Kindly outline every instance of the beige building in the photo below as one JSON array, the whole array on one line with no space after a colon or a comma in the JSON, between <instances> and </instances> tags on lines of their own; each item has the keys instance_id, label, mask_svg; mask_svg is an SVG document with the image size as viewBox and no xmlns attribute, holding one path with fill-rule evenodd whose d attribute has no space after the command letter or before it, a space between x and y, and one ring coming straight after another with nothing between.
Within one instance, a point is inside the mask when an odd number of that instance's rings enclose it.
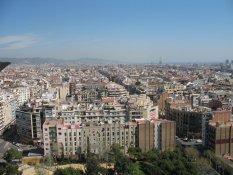
<instances>
[{"instance_id":1,"label":"beige building","mask_svg":"<svg viewBox=\"0 0 233 175\"><path fill-rule=\"evenodd\" d=\"M174 93L174 92L182 94L183 92L186 88L186 86L182 84L166 83L168 84L164 84L164 90L169 93Z\"/></svg>"},{"instance_id":2,"label":"beige building","mask_svg":"<svg viewBox=\"0 0 233 175\"><path fill-rule=\"evenodd\" d=\"M136 119L144 118L145 119L158 118L158 107L153 105L153 102L147 95L143 94L139 96L135 95L130 96L130 99L128 103L129 107L128 113L129 119L129 120Z\"/></svg>"},{"instance_id":3,"label":"beige building","mask_svg":"<svg viewBox=\"0 0 233 175\"><path fill-rule=\"evenodd\" d=\"M154 148L160 151L171 151L175 149L176 145L176 138L175 140L176 132L176 126L174 121L165 120L159 119L156 119L152 120L137 120L136 137L136 147L137 147L141 148L142 152L146 152Z\"/></svg>"},{"instance_id":4,"label":"beige building","mask_svg":"<svg viewBox=\"0 0 233 175\"><path fill-rule=\"evenodd\" d=\"M229 155L233 156L233 122L211 122L209 123L208 138L208 148L214 152L216 152L214 153L221 156L224 155Z\"/></svg>"}]
</instances>

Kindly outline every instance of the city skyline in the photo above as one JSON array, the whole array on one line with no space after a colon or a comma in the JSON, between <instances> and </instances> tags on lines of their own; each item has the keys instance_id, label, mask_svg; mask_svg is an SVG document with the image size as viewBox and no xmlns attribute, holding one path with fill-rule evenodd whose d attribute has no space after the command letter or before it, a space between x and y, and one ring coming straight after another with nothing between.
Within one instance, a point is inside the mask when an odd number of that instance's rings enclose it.
<instances>
[{"instance_id":1,"label":"city skyline","mask_svg":"<svg viewBox=\"0 0 233 175\"><path fill-rule=\"evenodd\" d=\"M1 57L39 57L63 59L94 58L99 58L109 60L113 60L135 62L158 62L161 56L164 62L218 62L233 58L233 53L232 49L233 41L233 5L229 0L221 1L182 1L138 1L58 1L0 1L0 21L1 25L0 34L0 49Z\"/></svg>"}]
</instances>

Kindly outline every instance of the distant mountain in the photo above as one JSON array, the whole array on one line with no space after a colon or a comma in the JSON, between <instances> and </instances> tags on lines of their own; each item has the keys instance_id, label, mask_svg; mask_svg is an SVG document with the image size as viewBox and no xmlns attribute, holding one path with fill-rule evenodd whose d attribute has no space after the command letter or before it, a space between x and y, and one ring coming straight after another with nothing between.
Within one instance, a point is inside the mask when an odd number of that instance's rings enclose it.
<instances>
[{"instance_id":1,"label":"distant mountain","mask_svg":"<svg viewBox=\"0 0 233 175\"><path fill-rule=\"evenodd\" d=\"M97 58L82 58L70 60L61 59L47 58L12 58L2 58L4 57L0 58L0 61L5 62L11 62L13 64L42 64L46 63L51 64L119 64L120 62L112 60L109 60Z\"/></svg>"}]
</instances>

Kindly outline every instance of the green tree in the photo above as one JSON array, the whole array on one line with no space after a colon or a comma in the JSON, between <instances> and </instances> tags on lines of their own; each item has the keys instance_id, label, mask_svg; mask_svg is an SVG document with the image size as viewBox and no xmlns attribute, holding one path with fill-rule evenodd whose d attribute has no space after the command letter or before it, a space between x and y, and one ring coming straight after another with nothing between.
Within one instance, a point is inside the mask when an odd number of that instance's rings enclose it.
<instances>
[{"instance_id":1,"label":"green tree","mask_svg":"<svg viewBox=\"0 0 233 175\"><path fill-rule=\"evenodd\" d=\"M4 154L3 158L8 162L10 162L15 159L21 159L22 157L22 153L18 151L15 149L10 148L12 149L7 150Z\"/></svg>"},{"instance_id":2,"label":"green tree","mask_svg":"<svg viewBox=\"0 0 233 175\"><path fill-rule=\"evenodd\" d=\"M191 147L187 147L186 149L185 147L185 152L187 156L189 161L197 161L197 160L199 157L199 152L195 149Z\"/></svg>"},{"instance_id":3,"label":"green tree","mask_svg":"<svg viewBox=\"0 0 233 175\"><path fill-rule=\"evenodd\" d=\"M20 173L18 171L18 167L19 166L8 163L0 163L0 175L19 175Z\"/></svg>"},{"instance_id":4,"label":"green tree","mask_svg":"<svg viewBox=\"0 0 233 175\"><path fill-rule=\"evenodd\" d=\"M131 174L136 175L145 175L143 171L141 169L140 162L137 162L133 164L132 169L133 173Z\"/></svg>"},{"instance_id":5,"label":"green tree","mask_svg":"<svg viewBox=\"0 0 233 175\"><path fill-rule=\"evenodd\" d=\"M118 174L122 175L120 174L124 175L128 175L132 174L133 170L132 168L132 164L131 160L127 157L125 156L121 156L123 157L120 157L116 160L115 165L115 170Z\"/></svg>"},{"instance_id":6,"label":"green tree","mask_svg":"<svg viewBox=\"0 0 233 175\"><path fill-rule=\"evenodd\" d=\"M118 144L114 143L111 147L110 152L110 154L114 163L114 167L115 171L119 174L125 174L123 175L132 174L133 169L132 168L132 163L130 159L124 155L122 151L121 150L121 146Z\"/></svg>"},{"instance_id":7,"label":"green tree","mask_svg":"<svg viewBox=\"0 0 233 175\"><path fill-rule=\"evenodd\" d=\"M128 153L130 157L130 158L137 159L141 159L142 157L142 152L140 148L134 147L129 147L128 152Z\"/></svg>"},{"instance_id":8,"label":"green tree","mask_svg":"<svg viewBox=\"0 0 233 175\"><path fill-rule=\"evenodd\" d=\"M92 153L91 154L90 148L90 144L89 137L87 137L87 151L86 160L85 171L87 175L94 175L98 174L101 169L99 165L99 161L97 155L96 155Z\"/></svg>"}]
</instances>

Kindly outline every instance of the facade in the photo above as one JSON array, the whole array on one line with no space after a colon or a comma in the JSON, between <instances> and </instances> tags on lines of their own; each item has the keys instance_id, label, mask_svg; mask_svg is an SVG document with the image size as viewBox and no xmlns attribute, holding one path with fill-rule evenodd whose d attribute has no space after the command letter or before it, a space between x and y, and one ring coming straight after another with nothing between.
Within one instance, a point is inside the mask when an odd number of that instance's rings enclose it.
<instances>
[{"instance_id":1,"label":"facade","mask_svg":"<svg viewBox=\"0 0 233 175\"><path fill-rule=\"evenodd\" d=\"M28 87L16 87L18 88L14 88L13 91L16 96L17 96L18 104L19 106L23 105L23 103L27 102L30 98L30 88Z\"/></svg>"},{"instance_id":2,"label":"facade","mask_svg":"<svg viewBox=\"0 0 233 175\"><path fill-rule=\"evenodd\" d=\"M109 124L105 123L105 124L92 123L80 124L65 124L63 119L56 119L52 120L46 120L43 126L43 131L44 147L45 155L50 155L51 153L56 154L60 157L63 153L65 157L66 156L77 156L81 154L86 154L88 138L89 138L90 150L94 153L103 154L105 151L110 149L110 147L113 143L117 143L123 147L124 153L127 153L128 148L135 145L135 133L136 123L120 124L121 123Z\"/></svg>"},{"instance_id":3,"label":"facade","mask_svg":"<svg viewBox=\"0 0 233 175\"><path fill-rule=\"evenodd\" d=\"M59 114L60 118L63 118L65 123L76 123L97 122L106 122L111 123L116 122L125 123L126 114L126 110L125 108L122 104L115 102L113 98L104 98L100 101L96 101L96 102L91 104L87 103L79 103L78 105L64 104L63 103L62 108Z\"/></svg>"},{"instance_id":4,"label":"facade","mask_svg":"<svg viewBox=\"0 0 233 175\"><path fill-rule=\"evenodd\" d=\"M210 122L209 126L208 141L208 149L212 150L216 155L221 155L219 156L228 155L233 155L233 122Z\"/></svg>"},{"instance_id":5,"label":"facade","mask_svg":"<svg viewBox=\"0 0 233 175\"><path fill-rule=\"evenodd\" d=\"M176 126L174 121L163 120L159 119L156 119L152 120L140 120L136 121L138 122L136 130L136 147L138 147L143 151L141 152L146 152L154 148L160 151L171 151L175 149L176 145L176 138L175 140L176 132Z\"/></svg>"},{"instance_id":6,"label":"facade","mask_svg":"<svg viewBox=\"0 0 233 175\"><path fill-rule=\"evenodd\" d=\"M211 109L204 107L192 108L190 103L183 101L175 101L173 102L168 102L166 103L165 116L166 119L171 120L176 122L176 132L177 136L182 138L186 137L191 138L202 139L202 133L204 125L206 125L205 120L202 119L208 119L212 117Z\"/></svg>"},{"instance_id":7,"label":"facade","mask_svg":"<svg viewBox=\"0 0 233 175\"><path fill-rule=\"evenodd\" d=\"M129 92L124 88L124 86L114 83L108 83L110 84L106 84L106 86L108 97L125 97L129 96Z\"/></svg>"},{"instance_id":8,"label":"facade","mask_svg":"<svg viewBox=\"0 0 233 175\"><path fill-rule=\"evenodd\" d=\"M143 121L138 123L136 133L136 147L140 148L142 151L143 152L148 152L148 151L153 149L154 147L154 135L155 129L154 124L149 121L144 121L143 119Z\"/></svg>"},{"instance_id":9,"label":"facade","mask_svg":"<svg viewBox=\"0 0 233 175\"><path fill-rule=\"evenodd\" d=\"M179 93L179 91L182 95L182 90L183 92L186 88L186 86L182 84L178 84L169 83L165 84L164 85L164 90L169 93L172 94L176 92L177 93Z\"/></svg>"},{"instance_id":10,"label":"facade","mask_svg":"<svg viewBox=\"0 0 233 175\"><path fill-rule=\"evenodd\" d=\"M19 136L21 141L24 143L40 143L42 138L42 125L44 121L44 116L43 112L41 108L34 108L23 106L25 107L21 107L21 109L16 111L16 124L17 132Z\"/></svg>"},{"instance_id":11,"label":"facade","mask_svg":"<svg viewBox=\"0 0 233 175\"><path fill-rule=\"evenodd\" d=\"M139 96L130 96L130 99L128 103L128 116L129 120L139 119L142 118L147 119L154 118L158 118L158 107L153 105L153 101L147 96L144 94L143 94Z\"/></svg>"},{"instance_id":12,"label":"facade","mask_svg":"<svg viewBox=\"0 0 233 175\"><path fill-rule=\"evenodd\" d=\"M94 90L82 90L84 91L80 91L76 93L75 97L76 101L81 102L91 102L97 99L98 97L98 92Z\"/></svg>"},{"instance_id":13,"label":"facade","mask_svg":"<svg viewBox=\"0 0 233 175\"><path fill-rule=\"evenodd\" d=\"M16 103L16 98L12 95L8 94L4 94L0 95L0 136L5 130L5 129L15 122Z\"/></svg>"},{"instance_id":14,"label":"facade","mask_svg":"<svg viewBox=\"0 0 233 175\"><path fill-rule=\"evenodd\" d=\"M63 100L64 102L66 99L66 95L67 97L70 93L69 85L64 83L60 86L57 86L58 91L58 95L59 99Z\"/></svg>"}]
</instances>

